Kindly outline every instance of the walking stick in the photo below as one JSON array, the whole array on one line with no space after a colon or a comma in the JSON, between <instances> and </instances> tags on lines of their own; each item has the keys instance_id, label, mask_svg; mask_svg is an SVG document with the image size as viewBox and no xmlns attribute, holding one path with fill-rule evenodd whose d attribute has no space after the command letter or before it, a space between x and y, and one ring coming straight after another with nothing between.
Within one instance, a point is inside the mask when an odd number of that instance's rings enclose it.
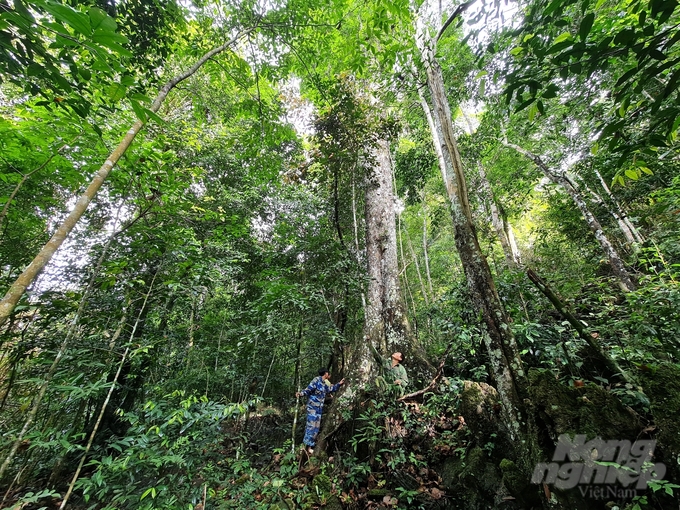
<instances>
[{"instance_id":1,"label":"walking stick","mask_svg":"<svg viewBox=\"0 0 680 510\"><path fill-rule=\"evenodd\" d=\"M295 442L296 430L300 406L299 402L300 396L299 398L300 389L299 380L298 383L298 388L296 394L296 402L295 406L294 419L292 427L292 440L291 453L294 453L295 449Z\"/></svg>"}]
</instances>

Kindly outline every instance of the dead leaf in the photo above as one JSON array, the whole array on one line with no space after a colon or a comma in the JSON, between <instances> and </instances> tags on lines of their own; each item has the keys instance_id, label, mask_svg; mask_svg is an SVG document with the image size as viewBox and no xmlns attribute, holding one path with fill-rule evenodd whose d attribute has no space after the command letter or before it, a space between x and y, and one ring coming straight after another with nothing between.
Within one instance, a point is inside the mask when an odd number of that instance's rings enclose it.
<instances>
[{"instance_id":1,"label":"dead leaf","mask_svg":"<svg viewBox=\"0 0 680 510\"><path fill-rule=\"evenodd\" d=\"M431 490L430 488L430 493L433 499L437 500L441 499L444 495L444 492L437 488L432 488Z\"/></svg>"},{"instance_id":2,"label":"dead leaf","mask_svg":"<svg viewBox=\"0 0 680 510\"><path fill-rule=\"evenodd\" d=\"M547 484L545 483L543 483L543 488L547 499L550 500L551 498L551 493L549 488Z\"/></svg>"}]
</instances>

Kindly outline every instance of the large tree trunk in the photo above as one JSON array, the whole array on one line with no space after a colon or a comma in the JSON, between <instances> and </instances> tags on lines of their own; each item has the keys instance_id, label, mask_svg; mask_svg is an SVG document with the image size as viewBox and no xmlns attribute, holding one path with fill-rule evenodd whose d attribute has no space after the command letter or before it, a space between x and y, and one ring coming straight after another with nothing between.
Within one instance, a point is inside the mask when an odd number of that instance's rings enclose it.
<instances>
[{"instance_id":1,"label":"large tree trunk","mask_svg":"<svg viewBox=\"0 0 680 510\"><path fill-rule=\"evenodd\" d=\"M24 293L48 263L75 226L116 164L130 146L138 133L145 124L139 119L133 125L97 172L87 188L77 201L74 208L30 264L11 286L0 302L0 326L6 322ZM171 90L178 84L191 76L211 58L233 46L239 39L253 30L251 29L240 33L230 41L206 53L192 66L185 72L173 78L164 85L151 105L150 110L155 113L157 112Z\"/></svg>"},{"instance_id":2,"label":"large tree trunk","mask_svg":"<svg viewBox=\"0 0 680 510\"><path fill-rule=\"evenodd\" d=\"M432 112L425 98L421 94L421 103L427 117L451 206L451 212L455 234L455 243L460 256L475 310L480 316L484 330L484 337L492 372L502 404L504 418L507 425L511 441L518 445L525 436L527 422L520 411L523 407L519 396L525 392L527 385L526 378L515 340L512 334L507 316L502 306L487 262L480 248L472 220L462 163L456 141L448 101L446 97L441 70L435 56L435 45L422 18L416 17L416 43L420 51L427 76L427 82L434 108Z\"/></svg>"},{"instance_id":3,"label":"large tree trunk","mask_svg":"<svg viewBox=\"0 0 680 510\"><path fill-rule=\"evenodd\" d=\"M410 330L398 283L398 268L395 199L393 188L392 170L390 162L388 141L382 140L377 143L373 154L375 163L372 172L368 177L365 201L367 265L369 280L365 313L364 334L383 352L399 350L409 352L411 348L409 341Z\"/></svg>"},{"instance_id":4,"label":"large tree trunk","mask_svg":"<svg viewBox=\"0 0 680 510\"><path fill-rule=\"evenodd\" d=\"M599 243L611 266L613 272L617 278L620 288L625 292L636 290L636 285L627 270L620 256L604 232L600 223L590 210L585 200L574 183L569 179L564 170L551 170L539 156L515 144L504 142L506 146L515 150L535 163L547 178L561 187L568 194L583 216L589 228Z\"/></svg>"},{"instance_id":5,"label":"large tree trunk","mask_svg":"<svg viewBox=\"0 0 680 510\"><path fill-rule=\"evenodd\" d=\"M423 358L414 346L406 313L399 286L395 200L392 171L389 152L389 143L385 140L379 140L372 151L373 169L367 177L365 198L366 248L367 269L369 280L366 298L363 339L354 343L343 375L349 384L334 401L334 405L324 412L325 417L317 443L317 450L325 450L328 438L342 425L342 411L352 408L357 402L363 388L367 387L377 374L377 366L368 346L369 341L381 352L403 351L406 357Z\"/></svg>"}]
</instances>

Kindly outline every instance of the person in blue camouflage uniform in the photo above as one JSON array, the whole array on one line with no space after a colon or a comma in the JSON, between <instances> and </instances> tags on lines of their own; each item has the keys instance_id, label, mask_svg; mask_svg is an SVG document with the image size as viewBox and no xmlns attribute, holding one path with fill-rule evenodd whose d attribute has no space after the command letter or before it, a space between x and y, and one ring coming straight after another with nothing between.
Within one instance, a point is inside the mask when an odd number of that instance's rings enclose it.
<instances>
[{"instance_id":1,"label":"person in blue camouflage uniform","mask_svg":"<svg viewBox=\"0 0 680 510\"><path fill-rule=\"evenodd\" d=\"M296 393L296 397L304 396L308 397L307 408L307 419L305 433L303 442L308 448L308 452L311 454L316 443L316 438L319 432L325 398L328 393L335 392L344 384L344 378L338 383L334 385L330 384L330 375L328 371L320 368L318 376L313 379L305 390Z\"/></svg>"}]
</instances>

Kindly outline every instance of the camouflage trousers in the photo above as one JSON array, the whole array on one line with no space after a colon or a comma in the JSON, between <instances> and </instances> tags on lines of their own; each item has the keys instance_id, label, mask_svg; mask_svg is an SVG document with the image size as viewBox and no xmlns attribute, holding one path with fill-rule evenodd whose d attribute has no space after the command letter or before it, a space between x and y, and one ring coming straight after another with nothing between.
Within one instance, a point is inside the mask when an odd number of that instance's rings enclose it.
<instances>
[{"instance_id":1,"label":"camouflage trousers","mask_svg":"<svg viewBox=\"0 0 680 510\"><path fill-rule=\"evenodd\" d=\"M316 443L316 439L320 429L321 420L323 409L323 403L320 403L309 401L307 405L307 417L305 433L303 443L308 446L314 447Z\"/></svg>"}]
</instances>

